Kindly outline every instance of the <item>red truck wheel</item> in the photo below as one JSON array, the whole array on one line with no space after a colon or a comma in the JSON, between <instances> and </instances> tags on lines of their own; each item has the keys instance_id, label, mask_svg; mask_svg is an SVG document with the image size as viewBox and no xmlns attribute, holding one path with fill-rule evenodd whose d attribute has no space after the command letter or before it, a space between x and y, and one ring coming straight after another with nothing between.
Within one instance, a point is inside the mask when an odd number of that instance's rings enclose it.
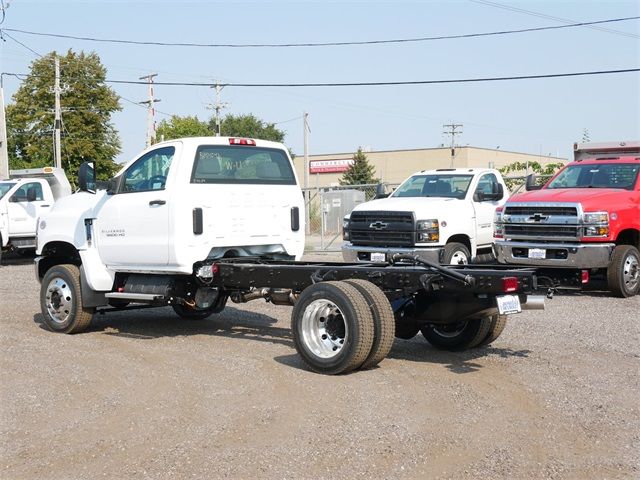
<instances>
[{"instance_id":1,"label":"red truck wheel","mask_svg":"<svg viewBox=\"0 0 640 480\"><path fill-rule=\"evenodd\" d=\"M637 248L630 245L619 245L615 247L607 272L608 287L616 296L623 297L630 297L636 295L640 292L640 253Z\"/></svg>"}]
</instances>

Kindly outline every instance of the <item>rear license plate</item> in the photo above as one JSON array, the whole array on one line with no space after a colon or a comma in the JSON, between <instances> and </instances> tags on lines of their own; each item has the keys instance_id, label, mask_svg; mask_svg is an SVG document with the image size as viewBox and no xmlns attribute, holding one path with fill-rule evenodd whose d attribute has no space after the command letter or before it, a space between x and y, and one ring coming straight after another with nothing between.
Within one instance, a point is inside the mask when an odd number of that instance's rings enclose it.
<instances>
[{"instance_id":1,"label":"rear license plate","mask_svg":"<svg viewBox=\"0 0 640 480\"><path fill-rule=\"evenodd\" d=\"M528 251L528 258L533 259L545 259L546 257L546 249L532 248L531 247Z\"/></svg>"},{"instance_id":2,"label":"rear license plate","mask_svg":"<svg viewBox=\"0 0 640 480\"><path fill-rule=\"evenodd\" d=\"M385 262L386 260L386 253L374 252L372 253L371 254L371 261L374 262Z\"/></svg>"},{"instance_id":3,"label":"rear license plate","mask_svg":"<svg viewBox=\"0 0 640 480\"><path fill-rule=\"evenodd\" d=\"M499 313L507 315L521 312L521 306L519 298L517 295L505 295L496 297Z\"/></svg>"}]
</instances>

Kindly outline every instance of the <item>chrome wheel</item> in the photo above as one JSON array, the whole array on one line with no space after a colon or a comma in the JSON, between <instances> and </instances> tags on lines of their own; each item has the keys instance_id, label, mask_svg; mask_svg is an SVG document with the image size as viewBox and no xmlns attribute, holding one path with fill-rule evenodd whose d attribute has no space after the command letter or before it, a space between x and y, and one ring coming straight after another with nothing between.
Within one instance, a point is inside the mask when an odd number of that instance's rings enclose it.
<instances>
[{"instance_id":1,"label":"chrome wheel","mask_svg":"<svg viewBox=\"0 0 640 480\"><path fill-rule=\"evenodd\" d=\"M640 281L640 277L639 262L638 258L634 254L630 254L624 259L623 268L623 279L624 283L629 291L633 291L637 286Z\"/></svg>"},{"instance_id":2,"label":"chrome wheel","mask_svg":"<svg viewBox=\"0 0 640 480\"><path fill-rule=\"evenodd\" d=\"M301 331L303 340L308 349L316 356L327 359L332 358L339 354L344 345L349 333L341 311L333 302L325 299L319 299L310 303L304 311L301 323Z\"/></svg>"},{"instance_id":3,"label":"chrome wheel","mask_svg":"<svg viewBox=\"0 0 640 480\"><path fill-rule=\"evenodd\" d=\"M451 258L450 264L452 265L465 264L465 265L469 263L468 258L465 252L461 251L455 251Z\"/></svg>"},{"instance_id":4,"label":"chrome wheel","mask_svg":"<svg viewBox=\"0 0 640 480\"><path fill-rule=\"evenodd\" d=\"M47 311L52 321L63 325L68 319L72 311L72 306L73 294L70 285L64 280L60 278L53 278L48 284L45 297Z\"/></svg>"}]
</instances>

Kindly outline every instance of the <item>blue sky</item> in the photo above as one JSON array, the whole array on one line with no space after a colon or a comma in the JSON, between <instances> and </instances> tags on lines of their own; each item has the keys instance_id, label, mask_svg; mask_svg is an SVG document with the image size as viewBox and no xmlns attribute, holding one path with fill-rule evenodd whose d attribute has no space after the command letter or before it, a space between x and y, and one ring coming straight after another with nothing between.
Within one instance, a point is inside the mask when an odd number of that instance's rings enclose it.
<instances>
[{"instance_id":1,"label":"blue sky","mask_svg":"<svg viewBox=\"0 0 640 480\"><path fill-rule=\"evenodd\" d=\"M548 155L571 156L571 147L587 127L592 141L640 139L640 73L470 84L319 88L224 88L222 99L230 104L225 113L256 115L286 131L286 143L299 155L303 150L302 112L308 111L311 130L309 144L310 154L352 152L360 146L377 150L435 147L449 140L442 133L444 123L464 124L459 144ZM448 35L558 25L563 23L514 9L580 22L640 15L639 1L515 1L487 2L470 0L450 1L170 1L12 0L2 27L70 35L170 42L231 43L270 43L352 41ZM631 37L583 27L491 37L383 45L306 48L241 49L134 46L32 36L13 32L12 36L40 54L70 49L97 52L112 79L133 80L150 73L158 73L156 81L272 83L400 81L523 75L632 68L640 67L640 20L603 25L606 29L635 34ZM168 114L195 115L206 121L212 114L205 106L214 100L214 90L200 87L156 86L158 122ZM123 101L123 110L112 117L123 143L118 161L127 161L145 146L146 109ZM36 55L8 38L1 46L1 71L25 73ZM145 85L111 85L120 96L135 101L146 100ZM13 77L4 77L5 102L9 103L20 82Z\"/></svg>"}]
</instances>

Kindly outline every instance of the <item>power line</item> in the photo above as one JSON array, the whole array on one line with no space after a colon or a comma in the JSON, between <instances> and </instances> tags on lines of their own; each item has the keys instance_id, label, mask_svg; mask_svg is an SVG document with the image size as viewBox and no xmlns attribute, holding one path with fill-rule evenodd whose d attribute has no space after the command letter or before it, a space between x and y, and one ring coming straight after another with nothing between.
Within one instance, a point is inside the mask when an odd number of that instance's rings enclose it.
<instances>
[{"instance_id":1,"label":"power line","mask_svg":"<svg viewBox=\"0 0 640 480\"><path fill-rule=\"evenodd\" d=\"M638 72L640 68L630 68L627 69L596 71L561 73L517 76L473 78L461 79L428 80L406 81L372 82L322 83L232 83L220 84L221 86L240 87L342 87L369 86L387 86L437 84L485 82L553 78L599 75ZM182 86L211 87L215 85L209 83L187 82L156 82L155 85L166 86ZM130 80L105 80L106 83L119 84L144 84L145 82Z\"/></svg>"},{"instance_id":2,"label":"power line","mask_svg":"<svg viewBox=\"0 0 640 480\"><path fill-rule=\"evenodd\" d=\"M574 23L573 20L552 16L521 8L486 0L469 0L472 2L484 5L533 16L540 18L552 20L570 24ZM640 36L632 33L626 32L595 26L595 23L582 25L589 28L609 33L611 33L632 38L640 38Z\"/></svg>"},{"instance_id":3,"label":"power line","mask_svg":"<svg viewBox=\"0 0 640 480\"><path fill-rule=\"evenodd\" d=\"M549 26L476 33L425 37L360 41L289 43L239 44L211 43L179 42L144 41L68 35L44 32L37 32L18 29L1 29L2 33L8 31L22 34L96 42L156 46L191 47L216 48L272 48L305 47L347 46L423 42L441 40L470 38L542 31L598 25L639 19L640 16L629 17L601 20L589 22L581 22L562 25L555 25ZM638 36L631 34L624 34L637 38ZM549 17L555 20L566 21L553 17ZM623 34L625 32L617 32Z\"/></svg>"},{"instance_id":4,"label":"power line","mask_svg":"<svg viewBox=\"0 0 640 480\"><path fill-rule=\"evenodd\" d=\"M34 50L23 43L19 41L12 36L7 33L3 28L1 31L0 29L0 34L5 36L25 48L39 57L42 58L43 56Z\"/></svg>"},{"instance_id":5,"label":"power line","mask_svg":"<svg viewBox=\"0 0 640 480\"><path fill-rule=\"evenodd\" d=\"M339 83L335 82L317 83L218 83L222 87L288 87L292 88L303 87L345 87L368 86L392 86L438 84L467 83L539 79L616 74L638 72L640 68L629 68L625 69L545 74L513 76L454 79L375 82L351 82ZM216 83L194 82L153 82L157 86L170 86L215 87ZM113 80L105 79L104 83L119 84L146 85L147 82L139 80ZM33 74L2 72L2 75L15 76L18 80L20 76L26 77Z\"/></svg>"}]
</instances>

